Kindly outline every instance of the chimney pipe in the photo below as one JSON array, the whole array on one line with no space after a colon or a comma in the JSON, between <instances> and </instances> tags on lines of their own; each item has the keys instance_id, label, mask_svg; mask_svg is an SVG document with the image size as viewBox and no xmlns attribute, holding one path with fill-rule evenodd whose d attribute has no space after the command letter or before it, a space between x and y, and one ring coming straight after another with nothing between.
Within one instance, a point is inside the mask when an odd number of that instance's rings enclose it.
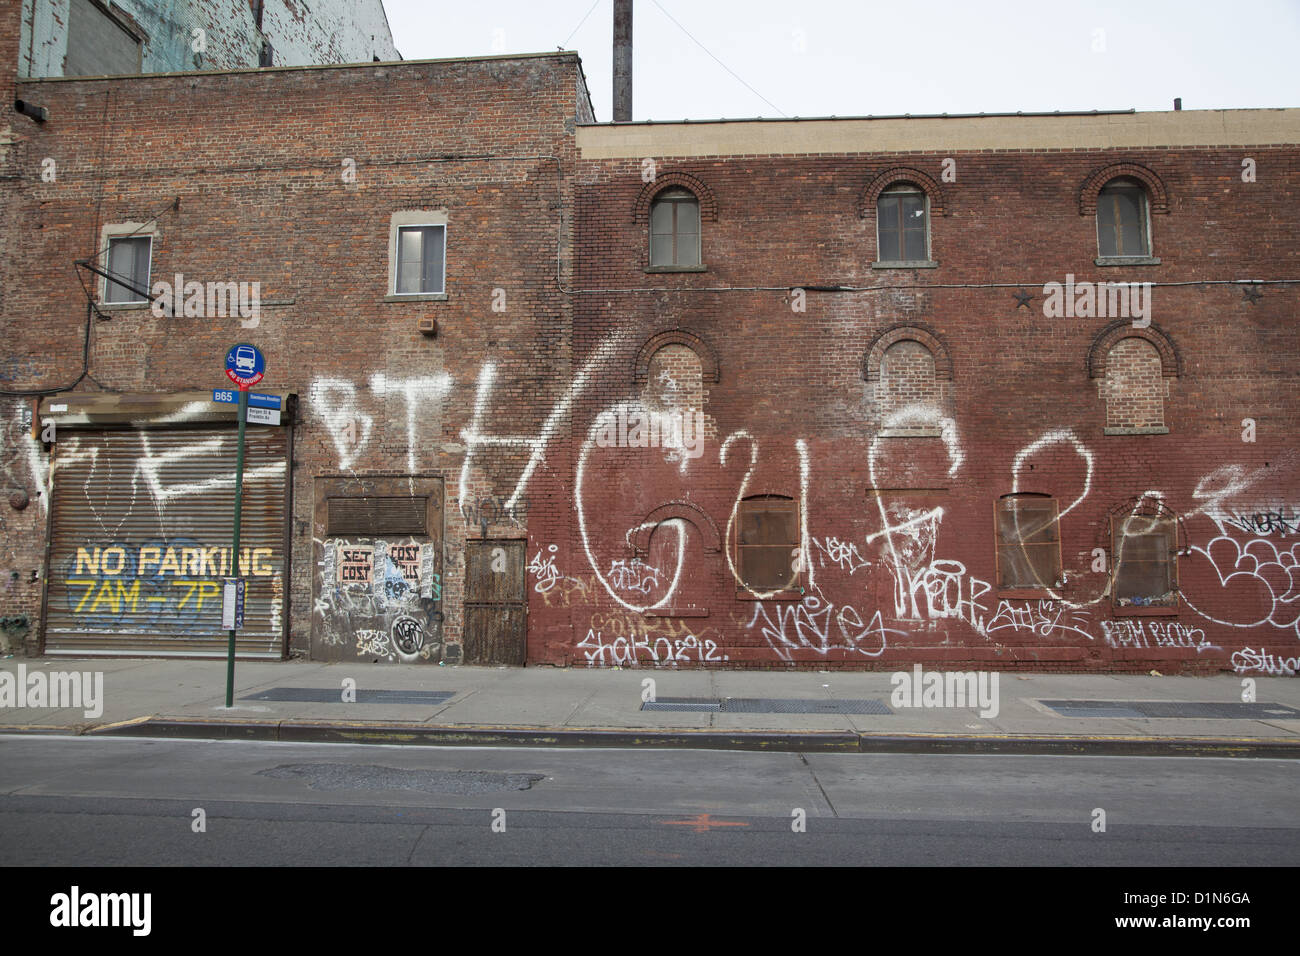
<instances>
[{"instance_id":1,"label":"chimney pipe","mask_svg":"<svg viewBox=\"0 0 1300 956\"><path fill-rule=\"evenodd\" d=\"M1175 111L1181 111L1182 107L1182 102L1181 98L1175 98L1173 107Z\"/></svg>"},{"instance_id":2,"label":"chimney pipe","mask_svg":"<svg viewBox=\"0 0 1300 956\"><path fill-rule=\"evenodd\" d=\"M633 0L614 0L613 92L613 121L631 122L632 117L632 50Z\"/></svg>"}]
</instances>

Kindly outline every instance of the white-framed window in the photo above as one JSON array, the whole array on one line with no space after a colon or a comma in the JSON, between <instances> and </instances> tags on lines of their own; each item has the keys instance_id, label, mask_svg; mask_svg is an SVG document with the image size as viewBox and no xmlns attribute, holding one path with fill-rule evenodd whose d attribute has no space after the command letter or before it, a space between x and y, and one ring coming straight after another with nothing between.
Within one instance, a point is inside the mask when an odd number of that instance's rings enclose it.
<instances>
[{"instance_id":1,"label":"white-framed window","mask_svg":"<svg viewBox=\"0 0 1300 956\"><path fill-rule=\"evenodd\" d=\"M103 227L101 268L110 276L100 278L100 302L106 305L143 305L149 301L154 233L145 224L126 223Z\"/></svg>"},{"instance_id":2,"label":"white-framed window","mask_svg":"<svg viewBox=\"0 0 1300 956\"><path fill-rule=\"evenodd\" d=\"M444 296L446 292L446 268L447 218L445 213L412 211L393 214L390 226L390 273L388 294L393 297Z\"/></svg>"}]
</instances>

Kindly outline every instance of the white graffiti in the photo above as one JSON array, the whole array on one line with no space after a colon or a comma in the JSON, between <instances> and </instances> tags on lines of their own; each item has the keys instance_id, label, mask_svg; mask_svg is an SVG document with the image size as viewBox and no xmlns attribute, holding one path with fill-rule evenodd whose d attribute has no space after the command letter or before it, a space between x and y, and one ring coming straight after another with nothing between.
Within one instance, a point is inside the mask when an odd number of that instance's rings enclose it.
<instances>
[{"instance_id":1,"label":"white graffiti","mask_svg":"<svg viewBox=\"0 0 1300 956\"><path fill-rule=\"evenodd\" d=\"M1177 622L1165 622L1131 619L1100 621L1104 639L1109 646L1118 648L1125 647L1140 649L1166 647L1182 647L1195 649L1199 653L1208 650L1221 651L1222 647L1208 642L1202 629L1181 624Z\"/></svg>"},{"instance_id":2,"label":"white graffiti","mask_svg":"<svg viewBox=\"0 0 1300 956\"><path fill-rule=\"evenodd\" d=\"M648 636L620 636L606 643L602 632L589 629L585 638L576 646L583 651L588 666L623 666L636 667L644 660L656 666L676 666L680 663L724 662L727 657L719 655L718 645L711 639L702 640L691 634L676 639L660 636L652 639Z\"/></svg>"},{"instance_id":3,"label":"white graffiti","mask_svg":"<svg viewBox=\"0 0 1300 956\"><path fill-rule=\"evenodd\" d=\"M1184 592L1183 599L1195 612L1213 623L1242 628L1253 628L1266 623L1281 629L1289 629L1300 638L1300 541L1285 547L1267 537L1254 537L1243 543L1234 534L1221 533L1205 546L1193 546L1190 551L1202 555L1214 570L1223 589L1247 583L1261 589L1262 601L1252 602L1252 606L1267 607L1267 611L1257 620L1244 622L1217 618L1197 607ZM1222 532L1226 522L1220 519L1219 527Z\"/></svg>"},{"instance_id":4,"label":"white graffiti","mask_svg":"<svg viewBox=\"0 0 1300 956\"><path fill-rule=\"evenodd\" d=\"M1293 676L1300 671L1300 656L1290 657L1276 657L1271 653L1261 649L1257 651L1250 647L1245 647L1231 655L1231 663L1237 673L1261 672L1273 676Z\"/></svg>"},{"instance_id":5,"label":"white graffiti","mask_svg":"<svg viewBox=\"0 0 1300 956\"><path fill-rule=\"evenodd\" d=\"M414 473L416 469L417 426L417 409L421 403L432 401L440 402L450 389L452 382L451 376L445 373L436 377L425 377L402 380L390 380L382 371L371 376L371 390L377 395L400 394L404 396L406 404L407 432L407 471Z\"/></svg>"},{"instance_id":6,"label":"white graffiti","mask_svg":"<svg viewBox=\"0 0 1300 956\"><path fill-rule=\"evenodd\" d=\"M373 426L373 419L359 408L355 386L347 380L322 379L312 383L309 394L310 403L320 416L334 443L338 456L340 470L349 470L360 452L368 442Z\"/></svg>"},{"instance_id":7,"label":"white graffiti","mask_svg":"<svg viewBox=\"0 0 1300 956\"><path fill-rule=\"evenodd\" d=\"M987 627L988 635L1001 630L1024 631L1043 637L1078 635L1092 641L1094 636L1086 629L1089 619L1084 611L1069 607L1061 602L1047 599L1041 599L1034 602L1024 602L1023 606L1018 606L1012 601L1002 600Z\"/></svg>"},{"instance_id":8,"label":"white graffiti","mask_svg":"<svg viewBox=\"0 0 1300 956\"><path fill-rule=\"evenodd\" d=\"M810 539L815 555L820 555L821 567L833 566L852 575L862 568L870 566L871 562L862 556L854 543L831 536L819 539L814 537Z\"/></svg>"},{"instance_id":9,"label":"white graffiti","mask_svg":"<svg viewBox=\"0 0 1300 956\"><path fill-rule=\"evenodd\" d=\"M756 601L754 615L747 627L752 630L757 626L771 648L782 660L789 661L796 650L811 650L823 656L834 650L841 650L878 658L888 648L888 634L903 635L907 632L884 627L881 613L877 610L868 623L864 623L861 614L851 605L843 604L836 613L835 605L814 595L806 595L797 603Z\"/></svg>"},{"instance_id":10,"label":"white graffiti","mask_svg":"<svg viewBox=\"0 0 1300 956\"><path fill-rule=\"evenodd\" d=\"M553 544L548 547L549 552L544 558L540 548L528 566L528 571L536 576L537 580L533 589L538 593L547 593L562 576L555 563L555 552L559 549Z\"/></svg>"},{"instance_id":11,"label":"white graffiti","mask_svg":"<svg viewBox=\"0 0 1300 956\"><path fill-rule=\"evenodd\" d=\"M618 559L611 562L609 576L612 586L622 591L633 591L648 596L653 588L662 583L663 576L659 570L647 564L637 557L629 560Z\"/></svg>"}]
</instances>

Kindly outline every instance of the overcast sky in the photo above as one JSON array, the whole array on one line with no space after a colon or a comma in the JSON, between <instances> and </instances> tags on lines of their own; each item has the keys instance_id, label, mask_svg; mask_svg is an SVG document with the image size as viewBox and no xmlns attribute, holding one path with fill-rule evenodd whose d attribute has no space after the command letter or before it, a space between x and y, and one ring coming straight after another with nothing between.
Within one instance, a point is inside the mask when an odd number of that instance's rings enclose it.
<instances>
[{"instance_id":1,"label":"overcast sky","mask_svg":"<svg viewBox=\"0 0 1300 956\"><path fill-rule=\"evenodd\" d=\"M1181 96L1184 109L1300 106L1300 0L1185 0L1121 2L918 0L909 3L836 0L634 0L634 120L733 117L830 116L1111 109L1166 110ZM598 121L611 120L612 0L384 0L397 48L406 59L545 52L562 47L580 52Z\"/></svg>"}]
</instances>

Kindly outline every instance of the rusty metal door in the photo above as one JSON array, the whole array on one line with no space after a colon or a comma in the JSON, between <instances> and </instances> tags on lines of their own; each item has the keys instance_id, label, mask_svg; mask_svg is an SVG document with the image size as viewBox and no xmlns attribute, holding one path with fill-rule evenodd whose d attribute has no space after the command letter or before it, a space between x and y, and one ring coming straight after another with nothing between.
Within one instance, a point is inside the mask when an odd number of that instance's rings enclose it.
<instances>
[{"instance_id":1,"label":"rusty metal door","mask_svg":"<svg viewBox=\"0 0 1300 956\"><path fill-rule=\"evenodd\" d=\"M466 588L464 642L464 663L469 664L502 664L523 666L526 655L525 541L512 540L481 540L466 542Z\"/></svg>"}]
</instances>

